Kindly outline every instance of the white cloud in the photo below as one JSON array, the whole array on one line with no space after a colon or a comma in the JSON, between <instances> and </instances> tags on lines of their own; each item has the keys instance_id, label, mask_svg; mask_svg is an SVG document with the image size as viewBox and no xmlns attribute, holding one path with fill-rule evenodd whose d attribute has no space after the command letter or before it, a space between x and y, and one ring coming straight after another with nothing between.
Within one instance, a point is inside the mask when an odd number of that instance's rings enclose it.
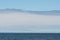
<instances>
[{"instance_id":1,"label":"white cloud","mask_svg":"<svg viewBox=\"0 0 60 40\"><path fill-rule=\"evenodd\" d=\"M16 14L10 13L12 14L0 14L0 32L55 32L55 31L60 32L60 31L57 31L60 29L58 28L60 24L60 16L52 15L41 15L35 14L31 14L27 13L29 14L25 13L14 13ZM55 29L53 26L57 25ZM52 27L51 28L51 26L52 26ZM58 27L57 28L57 26L58 26Z\"/></svg>"}]
</instances>

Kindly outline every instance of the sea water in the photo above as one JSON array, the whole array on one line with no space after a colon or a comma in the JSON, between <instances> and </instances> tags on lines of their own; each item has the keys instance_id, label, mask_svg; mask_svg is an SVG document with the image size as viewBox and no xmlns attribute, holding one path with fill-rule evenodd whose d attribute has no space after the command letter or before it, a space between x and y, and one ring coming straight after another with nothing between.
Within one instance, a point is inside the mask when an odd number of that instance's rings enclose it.
<instances>
[{"instance_id":1,"label":"sea water","mask_svg":"<svg viewBox=\"0 0 60 40\"><path fill-rule=\"evenodd\" d=\"M0 40L60 40L60 33L0 33Z\"/></svg>"}]
</instances>

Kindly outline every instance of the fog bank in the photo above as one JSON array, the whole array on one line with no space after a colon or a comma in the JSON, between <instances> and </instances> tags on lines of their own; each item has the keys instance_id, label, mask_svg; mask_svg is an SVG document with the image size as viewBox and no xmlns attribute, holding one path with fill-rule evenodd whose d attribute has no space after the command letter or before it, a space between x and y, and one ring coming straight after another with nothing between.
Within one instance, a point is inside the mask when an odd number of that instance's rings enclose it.
<instances>
[{"instance_id":1,"label":"fog bank","mask_svg":"<svg viewBox=\"0 0 60 40\"><path fill-rule=\"evenodd\" d=\"M59 25L60 27L60 16L52 15L40 15L36 14L22 13L16 13L12 14L14 13L11 13L7 14L0 14L0 32L60 32L59 29L60 31L59 27L60 29Z\"/></svg>"}]
</instances>

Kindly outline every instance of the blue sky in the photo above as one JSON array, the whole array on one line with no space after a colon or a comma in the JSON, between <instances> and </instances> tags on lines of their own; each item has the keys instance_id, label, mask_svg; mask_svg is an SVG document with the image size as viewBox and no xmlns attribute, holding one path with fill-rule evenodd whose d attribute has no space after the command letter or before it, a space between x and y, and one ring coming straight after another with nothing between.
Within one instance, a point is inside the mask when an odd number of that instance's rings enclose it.
<instances>
[{"instance_id":1,"label":"blue sky","mask_svg":"<svg viewBox=\"0 0 60 40\"><path fill-rule=\"evenodd\" d=\"M45 11L48 10L46 11L51 10L60 10L60 0L0 0L0 9L11 8L19 9L28 10L41 11Z\"/></svg>"},{"instance_id":2,"label":"blue sky","mask_svg":"<svg viewBox=\"0 0 60 40\"><path fill-rule=\"evenodd\" d=\"M4 12L4 14L0 14L0 32L43 32L56 33L60 33L60 16L52 15L41 15L31 14L25 13L27 14L23 13L18 13L20 12L14 14L14 13L5 14ZM19 9L28 10L39 11L43 11L56 10L60 10L60 0L0 0L0 9L4 9L8 8L13 9L11 8Z\"/></svg>"}]
</instances>

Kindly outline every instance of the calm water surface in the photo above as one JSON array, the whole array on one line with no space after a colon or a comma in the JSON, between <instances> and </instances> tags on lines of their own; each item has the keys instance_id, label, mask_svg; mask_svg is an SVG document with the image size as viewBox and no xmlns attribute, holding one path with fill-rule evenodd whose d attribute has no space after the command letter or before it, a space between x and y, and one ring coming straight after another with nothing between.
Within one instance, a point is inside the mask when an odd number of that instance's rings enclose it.
<instances>
[{"instance_id":1,"label":"calm water surface","mask_svg":"<svg viewBox=\"0 0 60 40\"><path fill-rule=\"evenodd\" d=\"M0 40L60 40L60 33L0 33Z\"/></svg>"}]
</instances>

